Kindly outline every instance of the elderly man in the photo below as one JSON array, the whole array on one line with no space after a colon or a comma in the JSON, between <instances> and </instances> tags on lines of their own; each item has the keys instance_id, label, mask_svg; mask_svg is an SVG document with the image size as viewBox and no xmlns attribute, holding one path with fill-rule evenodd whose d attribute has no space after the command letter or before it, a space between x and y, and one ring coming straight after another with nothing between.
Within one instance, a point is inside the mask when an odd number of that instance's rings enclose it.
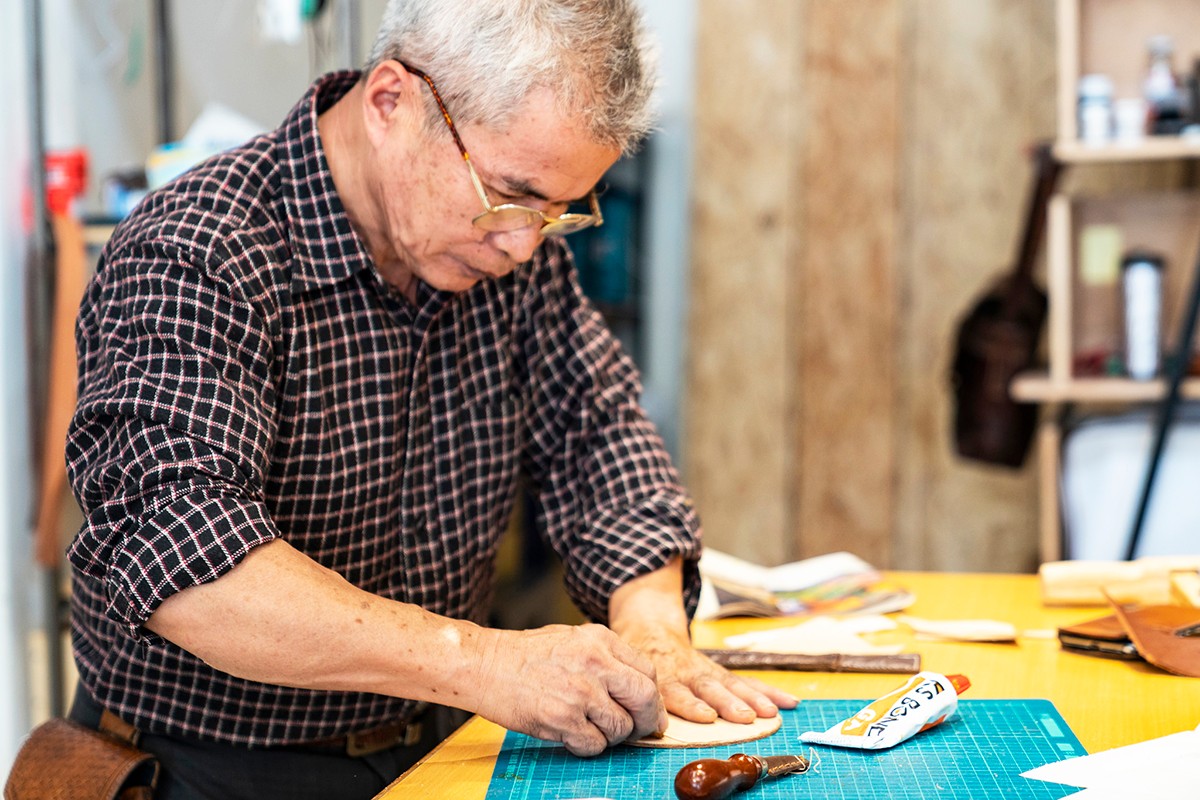
<instances>
[{"instance_id":1,"label":"elderly man","mask_svg":"<svg viewBox=\"0 0 1200 800\"><path fill-rule=\"evenodd\" d=\"M371 797L431 746L430 707L460 708L587 755L665 727L665 710L696 721L750 721L796 702L783 692L730 675L690 648L687 617L697 593L698 521L652 426L639 406L637 373L582 292L560 236L603 221L595 183L649 129L652 74L632 0L393 0L365 70L320 78L277 130L204 163L147 199L115 232L82 305L79 323L80 397L68 441L67 465L86 520L69 553L74 570L73 636L82 685L71 715L94 727L105 710L132 726L164 766L158 797ZM512 631L485 628L494 558L523 470L537 493L539 527L564 563L568 591L595 624Z\"/></svg>"}]
</instances>

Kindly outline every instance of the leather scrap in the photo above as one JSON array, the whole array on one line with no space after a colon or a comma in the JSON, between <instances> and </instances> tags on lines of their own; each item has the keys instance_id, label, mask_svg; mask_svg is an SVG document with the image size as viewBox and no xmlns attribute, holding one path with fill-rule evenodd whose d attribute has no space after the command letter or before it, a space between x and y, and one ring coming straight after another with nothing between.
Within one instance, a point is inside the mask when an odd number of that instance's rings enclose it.
<instances>
[{"instance_id":1,"label":"leather scrap","mask_svg":"<svg viewBox=\"0 0 1200 800\"><path fill-rule=\"evenodd\" d=\"M729 669L762 670L784 670L838 672L911 673L921 671L921 656L915 653L901 654L821 654L817 655L752 651L704 649L700 651L718 664Z\"/></svg>"},{"instance_id":2,"label":"leather scrap","mask_svg":"<svg viewBox=\"0 0 1200 800\"><path fill-rule=\"evenodd\" d=\"M1174 674L1191 677L1200 677L1200 610L1192 607L1168 605L1143 606L1132 612L1125 609L1119 604L1108 598L1118 618L1143 658L1151 664Z\"/></svg>"}]
</instances>

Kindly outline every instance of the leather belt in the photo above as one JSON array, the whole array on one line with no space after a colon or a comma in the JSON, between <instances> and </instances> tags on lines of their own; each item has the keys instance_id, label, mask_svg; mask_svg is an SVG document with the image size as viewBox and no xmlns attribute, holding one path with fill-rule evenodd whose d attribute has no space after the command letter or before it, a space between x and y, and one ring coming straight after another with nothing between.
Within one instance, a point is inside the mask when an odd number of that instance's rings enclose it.
<instances>
[{"instance_id":1,"label":"leather belt","mask_svg":"<svg viewBox=\"0 0 1200 800\"><path fill-rule=\"evenodd\" d=\"M332 737L286 746L282 749L315 750L325 752L343 753L352 757L360 757L398 746L411 746L420 742L422 731L422 721L417 720L407 723L393 723L366 730L353 732L346 735Z\"/></svg>"},{"instance_id":2,"label":"leather belt","mask_svg":"<svg viewBox=\"0 0 1200 800\"><path fill-rule=\"evenodd\" d=\"M285 749L343 754L353 757L360 757L402 745L411 746L420 742L422 734L422 721L419 717L409 722L392 723L343 735L290 745L281 745L278 749ZM141 732L106 709L102 711L99 730L135 747L139 744ZM420 708L418 713L423 713L424 709Z\"/></svg>"}]
</instances>

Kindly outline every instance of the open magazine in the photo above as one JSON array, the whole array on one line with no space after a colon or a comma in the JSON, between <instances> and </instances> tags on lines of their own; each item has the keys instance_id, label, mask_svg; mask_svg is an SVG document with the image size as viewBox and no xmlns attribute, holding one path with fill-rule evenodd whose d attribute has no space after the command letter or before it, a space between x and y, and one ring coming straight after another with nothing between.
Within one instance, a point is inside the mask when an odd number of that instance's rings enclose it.
<instances>
[{"instance_id":1,"label":"open magazine","mask_svg":"<svg viewBox=\"0 0 1200 800\"><path fill-rule=\"evenodd\" d=\"M851 553L837 552L772 567L764 567L706 547L700 562L702 587L697 619L712 619L745 616L766 617L829 614L885 613L902 610L911 605L915 598L909 591L885 578L876 568Z\"/></svg>"}]
</instances>

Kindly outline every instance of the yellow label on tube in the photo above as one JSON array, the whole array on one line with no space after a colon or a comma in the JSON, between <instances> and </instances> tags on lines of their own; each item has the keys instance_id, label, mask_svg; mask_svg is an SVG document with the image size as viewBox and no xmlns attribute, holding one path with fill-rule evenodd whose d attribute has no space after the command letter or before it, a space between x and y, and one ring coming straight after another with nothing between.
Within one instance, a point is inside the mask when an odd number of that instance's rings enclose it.
<instances>
[{"instance_id":1,"label":"yellow label on tube","mask_svg":"<svg viewBox=\"0 0 1200 800\"><path fill-rule=\"evenodd\" d=\"M942 722L956 710L958 693L969 686L967 679L961 675L948 676L926 671L910 677L900 687L867 705L853 716L822 732L808 731L800 736L802 742L860 749L886 749L902 742L916 734Z\"/></svg>"}]
</instances>

